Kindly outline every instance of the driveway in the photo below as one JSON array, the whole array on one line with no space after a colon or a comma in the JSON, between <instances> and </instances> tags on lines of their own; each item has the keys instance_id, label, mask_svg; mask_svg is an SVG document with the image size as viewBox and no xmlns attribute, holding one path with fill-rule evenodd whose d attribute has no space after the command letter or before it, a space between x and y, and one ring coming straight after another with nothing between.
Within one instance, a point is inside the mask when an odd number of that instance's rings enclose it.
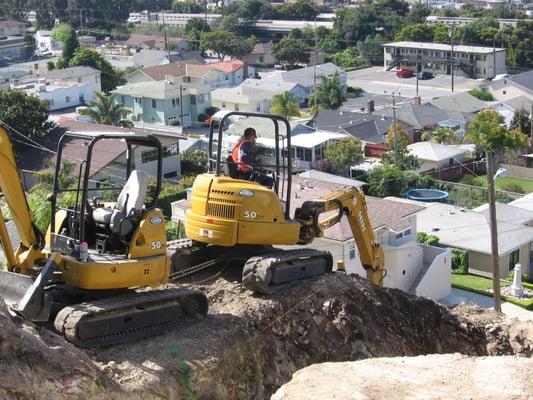
<instances>
[{"instance_id":1,"label":"driveway","mask_svg":"<svg viewBox=\"0 0 533 400\"><path fill-rule=\"evenodd\" d=\"M443 299L439 300L441 304L452 307L462 303L478 305L479 307L487 309L493 307L493 301L492 297L485 296L475 293L455 288L452 288L450 295ZM525 321L533 321L533 312L532 312L508 302L502 300L502 312L508 316L516 318Z\"/></svg>"},{"instance_id":2,"label":"driveway","mask_svg":"<svg viewBox=\"0 0 533 400\"><path fill-rule=\"evenodd\" d=\"M416 77L404 78L397 78L395 71L384 71L382 67L371 67L347 72L347 85L354 87L359 87L370 93L382 94L386 93L390 95L393 91L403 97L412 97L416 96ZM435 75L434 78L426 80L419 80L419 96L425 99L431 99L449 94L451 94L451 76L447 75ZM467 78L462 76L454 76L454 92L465 92L479 86L484 81Z\"/></svg>"}]
</instances>

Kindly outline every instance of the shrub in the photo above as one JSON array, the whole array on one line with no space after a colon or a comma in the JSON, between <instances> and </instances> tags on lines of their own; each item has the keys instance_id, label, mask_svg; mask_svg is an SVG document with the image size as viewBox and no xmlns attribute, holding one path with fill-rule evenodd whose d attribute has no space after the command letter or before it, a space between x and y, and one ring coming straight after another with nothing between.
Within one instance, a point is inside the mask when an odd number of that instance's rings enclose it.
<instances>
[{"instance_id":1,"label":"shrub","mask_svg":"<svg viewBox=\"0 0 533 400\"><path fill-rule=\"evenodd\" d=\"M438 237L434 235L429 235L426 240L426 244L429 245L433 246L437 246L439 241L439 237Z\"/></svg>"},{"instance_id":2,"label":"shrub","mask_svg":"<svg viewBox=\"0 0 533 400\"><path fill-rule=\"evenodd\" d=\"M467 251L454 248L452 251L452 269L455 270L454 273L466 274L468 273L469 263L468 253Z\"/></svg>"},{"instance_id":3,"label":"shrub","mask_svg":"<svg viewBox=\"0 0 533 400\"><path fill-rule=\"evenodd\" d=\"M484 92L478 89L479 88L475 88L471 90L468 93L477 98L484 101L491 101L494 99L493 98L492 94L488 92Z\"/></svg>"},{"instance_id":4,"label":"shrub","mask_svg":"<svg viewBox=\"0 0 533 400\"><path fill-rule=\"evenodd\" d=\"M461 179L461 183L467 185L475 185L474 180L475 177L472 175L466 175Z\"/></svg>"},{"instance_id":5,"label":"shrub","mask_svg":"<svg viewBox=\"0 0 533 400\"><path fill-rule=\"evenodd\" d=\"M426 243L427 239L428 239L428 235L424 232L417 232L416 237L417 242L420 243Z\"/></svg>"},{"instance_id":6,"label":"shrub","mask_svg":"<svg viewBox=\"0 0 533 400\"><path fill-rule=\"evenodd\" d=\"M181 153L181 171L183 175L196 175L207 171L207 152L200 150L193 150L189 149Z\"/></svg>"},{"instance_id":7,"label":"shrub","mask_svg":"<svg viewBox=\"0 0 533 400\"><path fill-rule=\"evenodd\" d=\"M501 190L518 193L525 193L525 191L522 186L516 183L510 182L506 182L508 183L503 183L499 185Z\"/></svg>"},{"instance_id":8,"label":"shrub","mask_svg":"<svg viewBox=\"0 0 533 400\"><path fill-rule=\"evenodd\" d=\"M186 189L192 186L195 176L185 176L176 184L164 184L161 189L158 200L157 205L162 211L166 219L171 219L171 203L186 198Z\"/></svg>"}]
</instances>

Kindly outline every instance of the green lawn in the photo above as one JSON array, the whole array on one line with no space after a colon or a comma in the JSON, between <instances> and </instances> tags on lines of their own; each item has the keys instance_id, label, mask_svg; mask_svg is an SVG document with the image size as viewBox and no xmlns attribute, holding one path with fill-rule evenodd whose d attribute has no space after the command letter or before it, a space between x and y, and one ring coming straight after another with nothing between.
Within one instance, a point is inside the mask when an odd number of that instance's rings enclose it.
<instances>
[{"instance_id":1,"label":"green lawn","mask_svg":"<svg viewBox=\"0 0 533 400\"><path fill-rule=\"evenodd\" d=\"M496 179L496 188L501 190L512 191L517 191L516 188L521 188L520 192L527 193L533 192L533 180L530 179L508 176L504 177L500 177ZM478 176L473 179L473 185L485 187L487 186L487 180L486 175ZM470 178L463 178L465 184Z\"/></svg>"}]
</instances>

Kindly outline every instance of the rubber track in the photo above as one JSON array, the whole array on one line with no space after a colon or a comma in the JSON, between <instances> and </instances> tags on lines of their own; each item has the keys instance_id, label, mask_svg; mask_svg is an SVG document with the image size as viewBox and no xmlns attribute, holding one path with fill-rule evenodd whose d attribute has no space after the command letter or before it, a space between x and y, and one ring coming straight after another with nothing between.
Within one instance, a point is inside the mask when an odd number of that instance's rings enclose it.
<instances>
[{"instance_id":1,"label":"rubber track","mask_svg":"<svg viewBox=\"0 0 533 400\"><path fill-rule=\"evenodd\" d=\"M142 338L169 331L183 322L205 316L208 310L208 299L202 292L188 289L165 289L142 292L137 292L96 301L77 304L63 308L58 314L55 320L54 325L57 331L64 335L67 340L80 347L90 347L103 346L120 343ZM128 317L128 312L139 312L139 306L141 310L148 308L148 312L157 314L151 314L152 319L155 315L160 319L159 323L152 324L130 328L117 327L117 331L110 334L88 338L83 338L79 333L79 327L81 322L100 321L109 318L109 324L116 318L121 321ZM157 309L171 305L178 305L185 316L166 315Z\"/></svg>"},{"instance_id":2,"label":"rubber track","mask_svg":"<svg viewBox=\"0 0 533 400\"><path fill-rule=\"evenodd\" d=\"M242 276L242 283L246 288L255 292L266 294L272 294L286 286L289 282L275 285L271 285L272 273L278 265L303 258L323 258L326 263L323 273L331 272L333 263L331 253L310 248L307 249L283 250L250 258L246 263L243 269ZM295 280L304 279L311 276L304 274L304 276L293 279ZM300 266L296 266L295 271L300 270Z\"/></svg>"}]
</instances>

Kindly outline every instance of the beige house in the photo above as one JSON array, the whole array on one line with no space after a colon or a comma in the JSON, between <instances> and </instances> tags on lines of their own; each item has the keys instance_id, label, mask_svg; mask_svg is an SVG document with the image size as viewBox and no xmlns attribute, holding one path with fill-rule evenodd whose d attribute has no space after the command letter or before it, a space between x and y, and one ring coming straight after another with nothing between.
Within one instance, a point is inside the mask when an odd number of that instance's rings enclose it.
<instances>
[{"instance_id":1,"label":"beige house","mask_svg":"<svg viewBox=\"0 0 533 400\"><path fill-rule=\"evenodd\" d=\"M489 222L488 205L484 205L472 210L468 210L451 205L439 203L429 203L425 209L417 214L418 231L437 236L441 245L467 250L469 255L469 272L483 276L490 277L492 273L490 230ZM508 204L497 203L499 266L500 277L505 278L513 270L516 263L521 263L523 273L533 276L532 266L530 262L533 248L533 211L527 210Z\"/></svg>"},{"instance_id":2,"label":"beige house","mask_svg":"<svg viewBox=\"0 0 533 400\"><path fill-rule=\"evenodd\" d=\"M245 85L241 85L234 88L229 88L217 89L212 92L212 105L222 110L235 111L260 112L269 112L272 102L273 93L269 91L259 89Z\"/></svg>"},{"instance_id":3,"label":"beige house","mask_svg":"<svg viewBox=\"0 0 533 400\"><path fill-rule=\"evenodd\" d=\"M446 145L427 141L429 142L418 142L407 146L410 155L412 155L416 157L419 163L418 172L423 172L441 168L451 167L459 164L463 162L468 151L460 145Z\"/></svg>"},{"instance_id":4,"label":"beige house","mask_svg":"<svg viewBox=\"0 0 533 400\"><path fill-rule=\"evenodd\" d=\"M255 66L263 67L272 66L277 63L277 59L273 56L272 52L273 42L271 41L266 43L257 43L250 54L246 56L248 64Z\"/></svg>"}]
</instances>

